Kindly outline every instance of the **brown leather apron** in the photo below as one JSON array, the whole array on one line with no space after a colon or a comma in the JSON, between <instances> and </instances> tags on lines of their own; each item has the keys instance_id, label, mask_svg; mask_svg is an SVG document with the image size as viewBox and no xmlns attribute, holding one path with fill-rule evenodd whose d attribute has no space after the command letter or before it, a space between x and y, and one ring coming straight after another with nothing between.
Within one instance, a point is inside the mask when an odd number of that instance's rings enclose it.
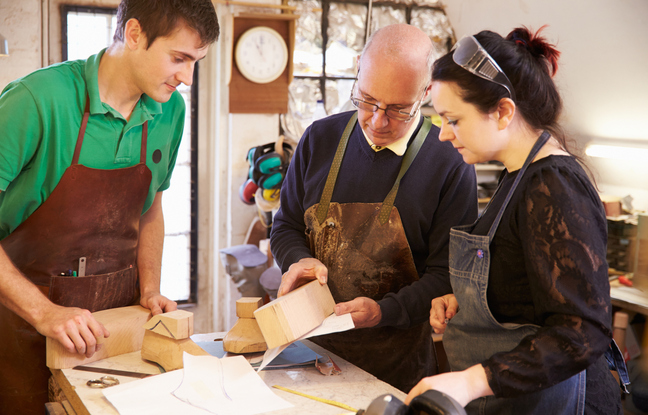
<instances>
[{"instance_id":1,"label":"brown leather apron","mask_svg":"<svg viewBox=\"0 0 648 415\"><path fill-rule=\"evenodd\" d=\"M328 284L336 303L349 301L357 297L368 297L377 301L383 298L385 294L397 292L419 278L397 208L393 205L400 181L418 152L430 129L431 123L427 118L416 137L404 156L397 180L383 203L330 203L331 198L348 139L357 121L357 112L348 123L341 139L319 203L307 209L304 218L312 254L328 268ZM420 379L438 373L430 325L426 323L404 330L391 327L365 328L311 338L316 343L405 392L409 391Z\"/></svg>"},{"instance_id":2,"label":"brown leather apron","mask_svg":"<svg viewBox=\"0 0 648 415\"><path fill-rule=\"evenodd\" d=\"M143 125L140 161L136 166L112 170L93 169L77 164L89 115L89 105L87 101L72 162L51 194L34 212L8 236L0 244L16 267L42 290L56 304L83 308L94 311L129 305L138 300L137 273L137 251L139 232L139 223L152 175L146 164L147 121ZM45 338L24 320L6 308L0 305L0 407L1 414L42 414L48 397L47 383L50 373L45 364ZM71 270L78 271L80 257L86 257L86 277L58 276Z\"/></svg>"}]
</instances>

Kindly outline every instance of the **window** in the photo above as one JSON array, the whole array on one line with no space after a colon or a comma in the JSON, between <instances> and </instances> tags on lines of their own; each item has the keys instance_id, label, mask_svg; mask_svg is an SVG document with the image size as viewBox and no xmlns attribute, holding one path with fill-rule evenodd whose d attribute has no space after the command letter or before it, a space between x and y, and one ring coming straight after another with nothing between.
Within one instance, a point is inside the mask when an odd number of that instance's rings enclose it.
<instances>
[{"instance_id":1,"label":"window","mask_svg":"<svg viewBox=\"0 0 648 415\"><path fill-rule=\"evenodd\" d=\"M289 5L297 7L296 13L300 15L296 25L296 34L294 54L294 79L289 92L289 113L281 116L281 125L287 137L297 142L312 120L318 100L322 101L328 115L352 109L349 98L355 76L356 58L361 52L369 35L379 28L393 23L407 23L420 28L432 38L437 55L441 56L449 51L455 40L455 36L439 0L419 0L415 3L411 0L388 1L352 0L343 1L321 0L290 0ZM367 31L367 20L370 26Z\"/></svg>"},{"instance_id":2,"label":"window","mask_svg":"<svg viewBox=\"0 0 648 415\"><path fill-rule=\"evenodd\" d=\"M170 188L164 192L163 203L165 222L165 233L161 289L162 294L181 303L195 302L197 297L197 214L197 119L198 63L195 67L193 88L183 84L177 89L184 99L187 108L183 138L179 150ZM61 5L62 27L62 60L84 59L111 44L116 25L116 8L88 7Z\"/></svg>"}]
</instances>

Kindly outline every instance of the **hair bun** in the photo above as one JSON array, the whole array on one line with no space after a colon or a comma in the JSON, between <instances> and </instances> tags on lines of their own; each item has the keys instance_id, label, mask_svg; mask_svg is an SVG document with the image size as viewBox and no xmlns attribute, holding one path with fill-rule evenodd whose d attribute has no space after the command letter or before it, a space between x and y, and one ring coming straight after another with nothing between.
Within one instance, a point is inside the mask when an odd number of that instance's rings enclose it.
<instances>
[{"instance_id":1,"label":"hair bun","mask_svg":"<svg viewBox=\"0 0 648 415\"><path fill-rule=\"evenodd\" d=\"M537 31L533 33L527 28L523 26L515 29L507 36L507 40L513 41L518 45L522 46L530 52L535 57L544 57L551 70L551 76L553 77L557 71L558 67L558 60L560 53L555 47L555 46L549 43L544 37L540 36L540 32L548 25L544 25Z\"/></svg>"}]
</instances>

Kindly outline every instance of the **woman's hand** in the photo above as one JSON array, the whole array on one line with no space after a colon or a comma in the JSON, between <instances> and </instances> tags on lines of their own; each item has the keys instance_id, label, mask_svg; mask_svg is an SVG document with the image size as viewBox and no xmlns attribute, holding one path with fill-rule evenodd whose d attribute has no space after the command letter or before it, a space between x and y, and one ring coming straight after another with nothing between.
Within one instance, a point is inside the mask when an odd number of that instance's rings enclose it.
<instances>
[{"instance_id":1,"label":"woman's hand","mask_svg":"<svg viewBox=\"0 0 648 415\"><path fill-rule=\"evenodd\" d=\"M435 333L439 334L444 332L448 321L455 316L458 310L458 303L454 294L449 294L433 299L431 303L430 318L430 323Z\"/></svg>"},{"instance_id":2,"label":"woman's hand","mask_svg":"<svg viewBox=\"0 0 648 415\"><path fill-rule=\"evenodd\" d=\"M489 385L484 368L481 364L477 364L463 371L455 372L450 372L424 378L410 391L405 400L405 404L409 405L412 399L430 389L434 389L444 393L455 399L458 403L464 407L470 402L475 399L485 396L493 395L493 392Z\"/></svg>"}]
</instances>

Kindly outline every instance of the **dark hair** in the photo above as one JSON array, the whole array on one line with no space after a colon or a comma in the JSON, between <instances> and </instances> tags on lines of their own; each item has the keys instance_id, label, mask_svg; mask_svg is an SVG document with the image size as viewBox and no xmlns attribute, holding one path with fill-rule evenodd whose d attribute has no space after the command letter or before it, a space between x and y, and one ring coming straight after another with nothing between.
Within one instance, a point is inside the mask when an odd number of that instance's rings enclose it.
<instances>
[{"instance_id":1,"label":"dark hair","mask_svg":"<svg viewBox=\"0 0 648 415\"><path fill-rule=\"evenodd\" d=\"M538 34L547 26L543 26L534 34L525 27L516 28L505 38L491 31L483 31L473 36L500 66L510 80L515 91L517 110L526 122L535 130L547 130L568 151L565 134L558 121L562 108L562 99L552 78L557 70L557 63L560 53L556 48ZM453 52L450 52L434 62L432 74L433 81L453 82L459 86L463 100L474 105L483 113L490 113L495 109L501 99L509 96L507 90L498 84L481 78L462 68L454 62L452 56Z\"/></svg>"},{"instance_id":2,"label":"dark hair","mask_svg":"<svg viewBox=\"0 0 648 415\"><path fill-rule=\"evenodd\" d=\"M147 48L151 46L156 38L167 36L173 32L182 21L190 28L196 31L200 37L202 46L210 44L218 39L220 31L219 25L214 7L210 0L122 0L117 10L117 27L113 41L123 41L125 26L128 21L133 18L138 20L148 40Z\"/></svg>"}]
</instances>

